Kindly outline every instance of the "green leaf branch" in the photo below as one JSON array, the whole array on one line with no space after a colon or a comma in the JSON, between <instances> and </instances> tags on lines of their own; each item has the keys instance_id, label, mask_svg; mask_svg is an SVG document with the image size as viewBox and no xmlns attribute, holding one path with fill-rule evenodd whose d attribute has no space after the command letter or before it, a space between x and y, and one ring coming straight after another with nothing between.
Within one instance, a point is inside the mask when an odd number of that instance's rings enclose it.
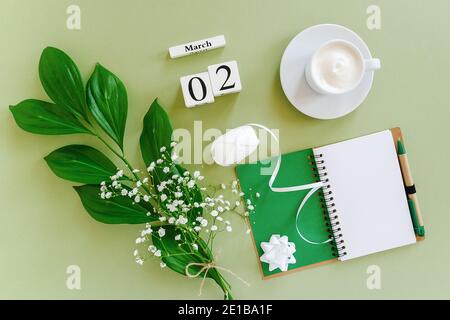
<instances>
[{"instance_id":1,"label":"green leaf branch","mask_svg":"<svg viewBox=\"0 0 450 320\"><path fill-rule=\"evenodd\" d=\"M31 133L46 135L89 134L95 137L122 162L126 172L119 168L102 152L91 146L75 144L58 148L44 158L50 168L58 177L84 185L74 187L85 209L91 217L100 222L110 224L146 224L137 242L147 245L152 257L160 257L162 267L166 266L178 273L189 276L188 269L202 277L213 279L222 290L226 299L232 299L231 286L214 266L213 243L218 222L223 223L222 229L232 231L228 221L222 219L222 212L230 211L231 203L221 197L209 197L196 183L204 178L196 171L193 175L173 160L172 125L168 115L155 98L143 120L143 128L140 138L140 150L147 170L136 170L127 159L124 152L124 138L128 109L128 99L125 86L118 77L101 65L97 64L85 87L78 68L72 59L65 53L57 48L47 47L42 52L39 63L39 76L43 87L52 102L47 102L35 99L27 99L9 108L19 128ZM144 258L135 252L136 262L143 262ZM202 237L202 232L209 232L206 242ZM213 217L209 223L205 217L209 214Z\"/></svg>"}]
</instances>

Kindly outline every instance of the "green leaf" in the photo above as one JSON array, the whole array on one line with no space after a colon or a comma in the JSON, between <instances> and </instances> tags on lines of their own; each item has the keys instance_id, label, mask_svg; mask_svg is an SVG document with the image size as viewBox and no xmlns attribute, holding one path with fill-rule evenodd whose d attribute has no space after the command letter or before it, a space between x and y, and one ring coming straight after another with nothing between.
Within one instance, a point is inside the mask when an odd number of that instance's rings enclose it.
<instances>
[{"instance_id":1,"label":"green leaf","mask_svg":"<svg viewBox=\"0 0 450 320\"><path fill-rule=\"evenodd\" d=\"M160 250L161 250L163 262L170 268L176 272L185 275L186 266L191 263L204 263L210 262L212 258L209 253L209 251L205 253L201 248L199 242L199 251L196 252L188 243L192 242L191 240L187 241L176 241L175 236L180 233L184 238L183 232L175 227L174 225L164 225L165 233L163 237L159 237L158 232L152 232L152 238L153 244ZM192 275L196 273L202 268L197 266L193 266L188 269ZM206 247L206 244L202 238L198 238L202 245Z\"/></svg>"},{"instance_id":2,"label":"green leaf","mask_svg":"<svg viewBox=\"0 0 450 320\"><path fill-rule=\"evenodd\" d=\"M192 263L208 263L214 261L211 251L208 249L202 249L208 247L202 238L198 237L194 243L190 240L186 241L176 241L175 236L181 233L183 238L184 236L183 232L172 225L164 225L165 235L161 238L156 231L152 233L152 242L161 252L163 262L172 270L182 275L186 276L186 267ZM225 283L221 281L221 276L217 269L211 267L206 274L206 277L213 279L222 289L226 293L225 297L230 298L229 288L227 288ZM200 272L203 266L190 265L189 268L189 274L194 275ZM205 270L196 277L200 280L205 276ZM198 244L198 251L192 248L192 243Z\"/></svg>"},{"instance_id":3,"label":"green leaf","mask_svg":"<svg viewBox=\"0 0 450 320\"><path fill-rule=\"evenodd\" d=\"M71 113L88 121L84 87L80 73L76 65L68 55L59 49L51 47L47 47L42 52L39 63L39 76L44 89L48 95L55 103Z\"/></svg>"},{"instance_id":4,"label":"green leaf","mask_svg":"<svg viewBox=\"0 0 450 320\"><path fill-rule=\"evenodd\" d=\"M109 199L101 199L100 194L100 185L84 185L75 187L74 188L78 194L85 209L94 219L100 222L108 224L141 224L158 220L158 215L153 215L147 216L147 212L152 212L152 206L148 203L133 203L133 200L126 196L115 196Z\"/></svg>"},{"instance_id":5,"label":"green leaf","mask_svg":"<svg viewBox=\"0 0 450 320\"><path fill-rule=\"evenodd\" d=\"M161 157L160 149L164 146L167 150L171 150L170 146L173 129L168 116L164 109L162 108L157 99L155 99L144 118L143 125L143 130L140 137L140 147L142 156L144 161L147 166L153 161L155 161Z\"/></svg>"},{"instance_id":6,"label":"green leaf","mask_svg":"<svg viewBox=\"0 0 450 320\"><path fill-rule=\"evenodd\" d=\"M90 110L97 122L102 128L119 146L123 151L123 141L127 115L128 105L126 89L122 82L115 75L99 64L97 64L95 69L88 82L87 87L87 103Z\"/></svg>"},{"instance_id":7,"label":"green leaf","mask_svg":"<svg viewBox=\"0 0 450 320\"><path fill-rule=\"evenodd\" d=\"M101 152L89 146L83 145L69 145L56 150L51 153L44 158L50 168L58 177L75 182L91 184L99 184L103 181L109 181L111 176L117 172L116 166Z\"/></svg>"},{"instance_id":8,"label":"green leaf","mask_svg":"<svg viewBox=\"0 0 450 320\"><path fill-rule=\"evenodd\" d=\"M24 130L31 133L49 135L59 135L81 133L91 133L88 129L83 126L74 116L57 105L43 101L32 99L27 99L14 106L9 107L18 126Z\"/></svg>"}]
</instances>

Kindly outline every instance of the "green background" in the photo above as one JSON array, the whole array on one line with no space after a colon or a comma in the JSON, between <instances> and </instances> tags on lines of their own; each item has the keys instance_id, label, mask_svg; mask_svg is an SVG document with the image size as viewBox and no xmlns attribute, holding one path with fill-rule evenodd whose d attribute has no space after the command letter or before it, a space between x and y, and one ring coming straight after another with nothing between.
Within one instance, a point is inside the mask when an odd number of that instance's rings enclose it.
<instances>
[{"instance_id":1,"label":"green background","mask_svg":"<svg viewBox=\"0 0 450 320\"><path fill-rule=\"evenodd\" d=\"M374 1L358 0L273 1L257 0L121 1L1 0L0 5L0 166L2 183L0 187L0 298L162 298L197 298L200 279L186 279L168 269L162 271L156 262L140 267L134 263L132 253L139 226L111 226L97 223L86 214L70 183L53 176L42 158L54 149L67 144L80 142L100 146L94 139L80 135L57 137L31 135L19 130L7 107L29 97L46 99L37 74L38 59L43 48L50 45L63 49L73 57L86 78L98 61L118 75L127 86L130 104L126 135L126 152L136 166L141 164L138 148L142 119L155 96L165 105L176 128L192 128L194 120L203 120L203 128L231 128L250 121L280 129L281 149L285 152L326 144L399 125L403 130L420 199L428 236L423 243L354 260L313 269L266 281L261 280L251 240L242 221L234 218L234 233L219 236L216 243L221 252L219 262L251 283L249 288L228 275L237 298L450 298L449 201L449 170L445 161L449 159L450 43L450 2L446 0L423 1L419 0ZM314 120L303 115L290 105L281 89L278 72L281 56L289 41L304 28L320 23L338 23L353 29L366 41L374 56L381 58L382 68L375 76L373 88L363 105L345 118L327 121ZM208 65L234 59L238 61L243 88L241 93L218 98L214 104L192 109L185 109L179 85L179 76L205 71ZM168 46L223 33L228 41L225 48L175 60L170 59L167 52ZM82 290L67 290L66 285L66 267L73 264L81 266ZM206 165L202 170L212 182L229 181L233 176L233 170ZM68 30L66 9L72 3L81 7L82 30ZM381 269L382 290L368 290L366 286L368 265L378 265ZM366 9L371 3L381 7L381 30L368 30ZM202 298L222 298L219 289L208 280Z\"/></svg>"}]
</instances>

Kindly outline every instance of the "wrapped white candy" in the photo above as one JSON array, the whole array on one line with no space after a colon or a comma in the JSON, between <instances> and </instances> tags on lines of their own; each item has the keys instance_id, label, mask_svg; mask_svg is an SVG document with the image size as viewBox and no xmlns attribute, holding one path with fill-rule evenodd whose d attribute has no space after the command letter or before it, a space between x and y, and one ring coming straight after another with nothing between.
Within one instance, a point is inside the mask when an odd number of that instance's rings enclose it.
<instances>
[{"instance_id":1,"label":"wrapped white candy","mask_svg":"<svg viewBox=\"0 0 450 320\"><path fill-rule=\"evenodd\" d=\"M296 260L293 255L296 251L295 244L292 242L288 242L288 236L272 235L269 242L261 242L261 248L263 249L264 253L260 258L261 261L269 264L269 271L272 271L278 268L282 271L288 271L288 264L295 264Z\"/></svg>"},{"instance_id":2,"label":"wrapped white candy","mask_svg":"<svg viewBox=\"0 0 450 320\"><path fill-rule=\"evenodd\" d=\"M222 166L229 166L238 163L255 151L259 143L259 140L254 129L250 125L245 125L233 129L229 131L215 140L214 141L211 146L211 156L216 163Z\"/></svg>"}]
</instances>

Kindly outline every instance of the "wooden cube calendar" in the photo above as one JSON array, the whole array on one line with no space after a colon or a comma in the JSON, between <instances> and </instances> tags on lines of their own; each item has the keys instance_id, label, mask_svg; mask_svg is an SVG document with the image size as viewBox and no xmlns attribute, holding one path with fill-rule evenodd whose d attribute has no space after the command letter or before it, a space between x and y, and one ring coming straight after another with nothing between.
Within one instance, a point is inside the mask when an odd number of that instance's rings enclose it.
<instances>
[{"instance_id":1,"label":"wooden cube calendar","mask_svg":"<svg viewBox=\"0 0 450 320\"><path fill-rule=\"evenodd\" d=\"M194 74L186 76L180 78L181 87L186 107L192 107L200 105L214 102L214 97L208 72L204 72L202 73Z\"/></svg>"},{"instance_id":2,"label":"wooden cube calendar","mask_svg":"<svg viewBox=\"0 0 450 320\"><path fill-rule=\"evenodd\" d=\"M237 62L235 61L230 61L208 66L208 71L214 96L219 96L227 94L240 92L242 89Z\"/></svg>"}]
</instances>

